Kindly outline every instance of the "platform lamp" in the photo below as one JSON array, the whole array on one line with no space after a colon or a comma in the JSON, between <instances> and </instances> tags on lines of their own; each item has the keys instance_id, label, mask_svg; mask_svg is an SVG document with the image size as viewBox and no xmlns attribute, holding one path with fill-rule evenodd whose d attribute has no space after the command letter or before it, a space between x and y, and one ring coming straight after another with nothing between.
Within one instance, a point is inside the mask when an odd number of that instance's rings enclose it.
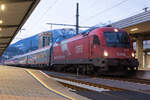
<instances>
[{"instance_id":1,"label":"platform lamp","mask_svg":"<svg viewBox=\"0 0 150 100\"><path fill-rule=\"evenodd\" d=\"M4 23L3 22L2 18L3 19L2 17L3 13L2 13L5 9L5 5L3 4L1 4L0 7L0 15L1 13L0 19L0 24ZM2 27L0 27L0 31L2 31Z\"/></svg>"}]
</instances>

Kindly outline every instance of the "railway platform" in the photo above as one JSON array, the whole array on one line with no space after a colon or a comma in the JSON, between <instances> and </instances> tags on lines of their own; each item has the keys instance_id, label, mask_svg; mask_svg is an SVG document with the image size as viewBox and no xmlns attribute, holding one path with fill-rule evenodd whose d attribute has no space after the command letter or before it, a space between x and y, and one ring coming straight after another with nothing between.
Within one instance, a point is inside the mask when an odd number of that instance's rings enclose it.
<instances>
[{"instance_id":1,"label":"railway platform","mask_svg":"<svg viewBox=\"0 0 150 100\"><path fill-rule=\"evenodd\" d=\"M136 77L142 79L146 79L150 80L150 68L140 68L138 72L136 73Z\"/></svg>"},{"instance_id":2,"label":"railway platform","mask_svg":"<svg viewBox=\"0 0 150 100\"><path fill-rule=\"evenodd\" d=\"M60 76L65 77L72 78L70 79L76 78L80 80L89 80L89 79L94 82L98 81L97 79L93 78L91 79L87 77L78 77L78 78L74 75L69 74L69 76L67 76L67 74L56 73L47 71L43 73L43 72L39 70L29 69L16 67L6 66L2 66L1 64L0 69L0 100L142 100L143 97L145 100L149 100L150 96L149 94L142 93L130 91L124 91L120 90L114 91L104 91L100 92L92 91L83 91L73 90L66 87L64 87L64 85L59 83L58 81L55 81L53 77L47 75L51 74ZM95 81L92 80L94 79Z\"/></svg>"},{"instance_id":3,"label":"railway platform","mask_svg":"<svg viewBox=\"0 0 150 100\"><path fill-rule=\"evenodd\" d=\"M0 100L87 100L89 99L82 96L81 96L69 91L69 90L59 83L49 78L46 78L40 71L36 70L21 68L16 67L12 67L4 66L0 65Z\"/></svg>"}]
</instances>

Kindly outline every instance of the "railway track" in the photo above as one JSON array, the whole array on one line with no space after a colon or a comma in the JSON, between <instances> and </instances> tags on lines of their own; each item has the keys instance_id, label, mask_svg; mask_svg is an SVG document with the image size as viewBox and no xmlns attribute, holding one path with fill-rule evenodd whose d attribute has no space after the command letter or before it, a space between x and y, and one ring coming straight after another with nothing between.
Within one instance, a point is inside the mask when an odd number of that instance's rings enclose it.
<instances>
[{"instance_id":1,"label":"railway track","mask_svg":"<svg viewBox=\"0 0 150 100\"><path fill-rule=\"evenodd\" d=\"M46 72L46 74L56 78L67 80L79 83L86 84L92 86L101 88L108 89L111 91L113 90L114 91L125 91L123 90L132 91L136 91L144 93L150 94L150 80L140 79L133 77L116 77L104 76L98 77L89 75L83 76L85 75L81 75L77 77L75 74L71 73L72 74L64 73L52 72L44 71L45 74Z\"/></svg>"},{"instance_id":2,"label":"railway track","mask_svg":"<svg viewBox=\"0 0 150 100\"><path fill-rule=\"evenodd\" d=\"M108 100L112 99L110 100L137 100L137 97L133 97L135 96L133 95L132 99L130 97L131 93L130 95L131 92L127 90L123 89L122 89L111 87L101 85L97 85L93 86L93 84L83 82L79 81L81 82L77 81L75 82L75 80L68 80L67 78L68 81L72 81L70 83L74 82L77 83L78 85L82 84L86 84L88 86L82 87L77 86L67 83L63 82L64 80L66 81L66 79L62 78L54 76L51 77L55 77L54 79L60 83L64 86L68 88L70 92L71 91L75 91L74 92L86 97L92 100L99 100L99 98L103 98L104 100ZM133 92L138 95L140 95L138 94L145 96L145 94L140 94L142 93ZM58 80L62 79L63 80L62 82L60 81ZM92 87L94 88L93 91L91 87ZM128 95L124 95L124 92L126 94ZM123 94L123 95L119 95L121 94L119 93ZM144 100L148 100L150 99L146 99ZM97 87L99 88L96 89L96 87ZM110 99L108 99L109 96Z\"/></svg>"},{"instance_id":3,"label":"railway track","mask_svg":"<svg viewBox=\"0 0 150 100\"><path fill-rule=\"evenodd\" d=\"M102 76L88 75L89 74L85 75L81 74L81 76L83 76L93 78L99 78L104 79L115 80L119 81L132 82L137 83L150 85L150 80L146 79L137 78L136 76L108 76L104 75ZM72 73L60 72L66 74L76 75L76 73Z\"/></svg>"},{"instance_id":4,"label":"railway track","mask_svg":"<svg viewBox=\"0 0 150 100\"><path fill-rule=\"evenodd\" d=\"M146 79L141 79L134 77L117 77L105 76L106 77L102 76L100 77L96 77L99 78L107 79L114 80L123 81L128 82L132 82L137 83L150 85L150 80Z\"/></svg>"}]
</instances>

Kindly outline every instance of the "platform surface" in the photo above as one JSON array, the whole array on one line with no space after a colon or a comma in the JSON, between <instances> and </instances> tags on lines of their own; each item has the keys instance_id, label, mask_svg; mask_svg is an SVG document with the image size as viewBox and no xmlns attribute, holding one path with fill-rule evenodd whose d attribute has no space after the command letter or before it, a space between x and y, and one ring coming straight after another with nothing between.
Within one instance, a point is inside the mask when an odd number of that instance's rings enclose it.
<instances>
[{"instance_id":1,"label":"platform surface","mask_svg":"<svg viewBox=\"0 0 150 100\"><path fill-rule=\"evenodd\" d=\"M45 76L37 70L26 69L22 68L11 67L5 66L0 66L0 100L70 100L76 98L76 100L86 100L88 99L81 96L77 95L74 93L69 92L65 87L61 86L62 85L53 80L49 78L50 79L45 78Z\"/></svg>"},{"instance_id":2,"label":"platform surface","mask_svg":"<svg viewBox=\"0 0 150 100\"><path fill-rule=\"evenodd\" d=\"M140 66L139 70L148 71L150 71L150 68L141 68Z\"/></svg>"},{"instance_id":3,"label":"platform surface","mask_svg":"<svg viewBox=\"0 0 150 100\"><path fill-rule=\"evenodd\" d=\"M149 94L139 93L140 92L122 91L109 91L103 92L85 91L71 90L65 87L61 84L55 81L54 81L52 77L48 77L45 75L39 70L28 69L24 68L12 67L4 66L0 66L0 100L142 100L143 97L144 99L145 100L149 100L150 96ZM69 75L69 77L74 78L74 75ZM65 76L65 74L60 74L63 76ZM83 78L85 79L87 79L88 78ZM81 79L83 79L82 78L78 78ZM52 73L54 72L49 72Z\"/></svg>"},{"instance_id":4,"label":"platform surface","mask_svg":"<svg viewBox=\"0 0 150 100\"><path fill-rule=\"evenodd\" d=\"M141 79L145 79L150 80L150 68L139 68L138 72L136 73L136 77Z\"/></svg>"}]
</instances>

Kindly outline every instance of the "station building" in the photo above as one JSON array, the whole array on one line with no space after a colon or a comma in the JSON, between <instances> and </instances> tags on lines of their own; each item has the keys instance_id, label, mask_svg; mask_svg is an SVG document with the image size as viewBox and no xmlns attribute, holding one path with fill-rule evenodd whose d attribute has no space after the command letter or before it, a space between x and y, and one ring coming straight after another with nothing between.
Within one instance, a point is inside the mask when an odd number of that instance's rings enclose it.
<instances>
[{"instance_id":1,"label":"station building","mask_svg":"<svg viewBox=\"0 0 150 100\"><path fill-rule=\"evenodd\" d=\"M50 45L50 44L52 40L50 39L52 39L51 35L52 37L52 32L47 31L45 32L40 33L38 39L39 37L38 41L39 39L38 48L42 48L47 46Z\"/></svg>"}]
</instances>

